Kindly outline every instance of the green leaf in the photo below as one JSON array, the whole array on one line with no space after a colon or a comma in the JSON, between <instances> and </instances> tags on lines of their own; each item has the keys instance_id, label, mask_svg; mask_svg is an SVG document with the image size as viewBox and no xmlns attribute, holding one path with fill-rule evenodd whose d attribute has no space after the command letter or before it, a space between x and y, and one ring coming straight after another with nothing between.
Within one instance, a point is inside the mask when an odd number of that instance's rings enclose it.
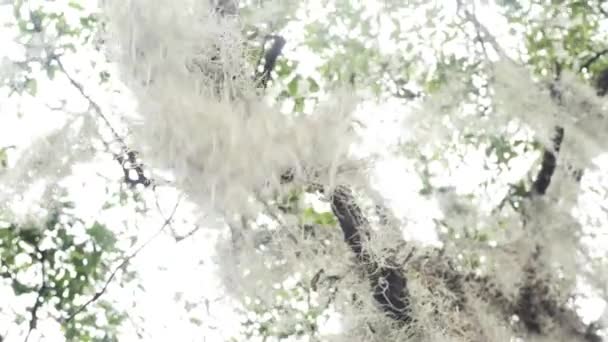
<instances>
[{"instance_id":1,"label":"green leaf","mask_svg":"<svg viewBox=\"0 0 608 342\"><path fill-rule=\"evenodd\" d=\"M49 79L53 80L56 74L56 72L58 69L58 67L54 65L48 65L46 69L47 77L48 75Z\"/></svg>"},{"instance_id":2,"label":"green leaf","mask_svg":"<svg viewBox=\"0 0 608 342\"><path fill-rule=\"evenodd\" d=\"M47 15L43 12L39 10L36 10L31 12L30 16L32 16L30 20L34 27L33 27L32 31L36 32L40 32L43 30L42 26L42 22L46 16Z\"/></svg>"},{"instance_id":3,"label":"green leaf","mask_svg":"<svg viewBox=\"0 0 608 342\"><path fill-rule=\"evenodd\" d=\"M302 97L299 97L294 100L294 112L299 113L303 112L304 108L304 104L305 104L304 100L306 100Z\"/></svg>"},{"instance_id":4,"label":"green leaf","mask_svg":"<svg viewBox=\"0 0 608 342\"><path fill-rule=\"evenodd\" d=\"M23 20L19 20L18 22L18 26L21 31L24 32L28 32L32 30L28 29L28 23L30 22Z\"/></svg>"},{"instance_id":5,"label":"green leaf","mask_svg":"<svg viewBox=\"0 0 608 342\"><path fill-rule=\"evenodd\" d=\"M201 320L195 317L190 317L189 321L194 324L198 326L201 326L202 322Z\"/></svg>"},{"instance_id":6,"label":"green leaf","mask_svg":"<svg viewBox=\"0 0 608 342\"><path fill-rule=\"evenodd\" d=\"M0 149L0 169L2 168L6 168L8 165L6 149Z\"/></svg>"},{"instance_id":7,"label":"green leaf","mask_svg":"<svg viewBox=\"0 0 608 342\"><path fill-rule=\"evenodd\" d=\"M479 233L477 237L477 240L480 242L487 242L489 239L488 235L485 233Z\"/></svg>"},{"instance_id":8,"label":"green leaf","mask_svg":"<svg viewBox=\"0 0 608 342\"><path fill-rule=\"evenodd\" d=\"M79 10L84 10L84 7L80 4L76 2L72 1L71 0L68 4L69 7Z\"/></svg>"},{"instance_id":9,"label":"green leaf","mask_svg":"<svg viewBox=\"0 0 608 342\"><path fill-rule=\"evenodd\" d=\"M105 210L115 207L115 204L108 202L107 202L102 205L102 210Z\"/></svg>"},{"instance_id":10,"label":"green leaf","mask_svg":"<svg viewBox=\"0 0 608 342\"><path fill-rule=\"evenodd\" d=\"M329 212L322 212L324 213L319 213L318 218L318 223L322 225L334 225L337 223L335 217L333 213Z\"/></svg>"},{"instance_id":11,"label":"green leaf","mask_svg":"<svg viewBox=\"0 0 608 342\"><path fill-rule=\"evenodd\" d=\"M103 249L112 249L116 242L116 238L113 233L109 230L103 225L97 222L95 222L87 231L87 232L99 246Z\"/></svg>"},{"instance_id":12,"label":"green leaf","mask_svg":"<svg viewBox=\"0 0 608 342\"><path fill-rule=\"evenodd\" d=\"M96 17L92 15L85 17L81 17L80 20L81 25L85 27L85 28L92 29L93 27L93 26L97 21Z\"/></svg>"},{"instance_id":13,"label":"green leaf","mask_svg":"<svg viewBox=\"0 0 608 342\"><path fill-rule=\"evenodd\" d=\"M25 86L25 89L30 95L35 96L36 96L37 92L37 83L36 79L27 79L24 86Z\"/></svg>"},{"instance_id":14,"label":"green leaf","mask_svg":"<svg viewBox=\"0 0 608 342\"><path fill-rule=\"evenodd\" d=\"M335 216L330 212L320 212L322 213L317 212L312 208L305 208L302 214L302 220L306 223L313 223L319 225L335 225L336 221Z\"/></svg>"},{"instance_id":15,"label":"green leaf","mask_svg":"<svg viewBox=\"0 0 608 342\"><path fill-rule=\"evenodd\" d=\"M70 43L64 45L64 48L70 50L70 51L75 53L76 52L76 48L74 44Z\"/></svg>"},{"instance_id":16,"label":"green leaf","mask_svg":"<svg viewBox=\"0 0 608 342\"><path fill-rule=\"evenodd\" d=\"M105 83L109 80L110 76L110 74L106 71L101 71L99 74L101 81L101 83Z\"/></svg>"},{"instance_id":17,"label":"green leaf","mask_svg":"<svg viewBox=\"0 0 608 342\"><path fill-rule=\"evenodd\" d=\"M33 290L33 289L15 280L12 283L12 287L15 294L18 295L19 295L34 291Z\"/></svg>"},{"instance_id":18,"label":"green leaf","mask_svg":"<svg viewBox=\"0 0 608 342\"><path fill-rule=\"evenodd\" d=\"M298 92L299 81L301 78L299 75L295 77L289 82L287 86L289 94L292 96L296 97L296 96Z\"/></svg>"},{"instance_id":19,"label":"green leaf","mask_svg":"<svg viewBox=\"0 0 608 342\"><path fill-rule=\"evenodd\" d=\"M17 324L21 324L26 321L26 317L20 314L17 314L15 318L15 323Z\"/></svg>"},{"instance_id":20,"label":"green leaf","mask_svg":"<svg viewBox=\"0 0 608 342\"><path fill-rule=\"evenodd\" d=\"M309 88L310 92L315 93L313 92L318 92L320 89L319 84L314 79L309 77L308 80L309 84Z\"/></svg>"},{"instance_id":21,"label":"green leaf","mask_svg":"<svg viewBox=\"0 0 608 342\"><path fill-rule=\"evenodd\" d=\"M316 217L316 213L313 208L305 208L302 214L302 218L305 223L310 223L314 222Z\"/></svg>"},{"instance_id":22,"label":"green leaf","mask_svg":"<svg viewBox=\"0 0 608 342\"><path fill-rule=\"evenodd\" d=\"M64 17L59 17L55 25L57 30L60 35L65 33L68 29L68 25Z\"/></svg>"},{"instance_id":23,"label":"green leaf","mask_svg":"<svg viewBox=\"0 0 608 342\"><path fill-rule=\"evenodd\" d=\"M31 245L36 245L40 239L41 237L41 233L42 231L36 227L27 227L29 228L24 228L19 230L19 234L21 239L25 242Z\"/></svg>"}]
</instances>

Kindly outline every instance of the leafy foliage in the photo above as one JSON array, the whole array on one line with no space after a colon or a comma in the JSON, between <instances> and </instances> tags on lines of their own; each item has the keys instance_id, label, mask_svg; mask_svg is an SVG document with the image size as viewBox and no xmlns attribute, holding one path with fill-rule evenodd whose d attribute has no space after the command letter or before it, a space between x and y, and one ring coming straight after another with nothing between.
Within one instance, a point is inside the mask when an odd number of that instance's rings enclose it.
<instances>
[{"instance_id":1,"label":"leafy foliage","mask_svg":"<svg viewBox=\"0 0 608 342\"><path fill-rule=\"evenodd\" d=\"M239 8L225 0L204 2L103 1L102 16L84 2L68 1L66 13L19 1L13 4L19 43L26 47L23 59L16 60L7 84L13 96L42 97L45 82L67 77L88 105L87 113L112 132L101 144L119 163L127 183L133 170L152 192L167 173L178 191L187 194L198 212L217 212L231 237L218 240L218 268L228 294L240 303L236 310L245 316L240 333L248 340L284 339L476 341L546 340L599 341L598 323L587 324L577 315L578 282L589 286L593 294L606 301L606 250L592 254L589 239L602 235L602 223L589 224L604 199L582 208L577 202L592 193L605 195L606 184L587 181L605 170L594 162L605 152L605 100L599 97L608 62L605 31L606 11L601 1L518 1L474 2L457 1L455 6L419 0L406 2L318 1L285 4L269 1L242 1ZM1 272L16 297L35 294L39 298L17 322L35 325L40 307L53 307L52 317L59 320L79 310L82 297L103 285L122 252L115 247L124 240L98 221L88 225L64 209L55 210L39 228L15 222L0 230ZM400 202L413 202L414 212L436 202L426 230L437 232L437 244L429 246L409 238L420 223L393 215L370 181L372 170L388 156L411 164L416 183L404 189L398 173L389 181L392 192L412 192ZM83 69L103 92L119 93L113 86L123 81L139 107L114 121L83 85L71 77L61 60L84 51L99 55L107 53L120 71L93 61ZM66 340L119 340L119 326L130 316L99 297L94 310L87 309L62 325ZM376 139L366 125L390 119L387 111L397 111L398 138L362 157L351 151L363 140ZM256 79L264 65L272 36L287 40L267 82ZM493 13L493 19L505 21L510 38L499 37L478 13ZM324 318L340 316L341 331L331 336L322 331ZM361 112L356 97L373 104L394 104L376 113ZM21 274L41 269L34 283L21 280ZM189 314L191 324L202 329L206 322ZM10 160L3 147L0 160L6 169ZM179 237L173 230L176 243L193 235L196 230ZM101 315L105 316L103 327L96 327ZM500 45L513 40L515 48Z\"/></svg>"},{"instance_id":2,"label":"leafy foliage","mask_svg":"<svg viewBox=\"0 0 608 342\"><path fill-rule=\"evenodd\" d=\"M105 281L109 273L111 260L121 253L115 248L115 235L104 226L96 222L88 228L84 228L84 222L69 213L71 203L62 203L63 207L51 213L42 227L9 225L0 229L0 254L3 260L1 277L10 283L15 297L35 295L35 301L29 308L32 317L22 317L30 323L30 329L35 328L39 320L48 319L41 315L42 310L61 323L66 339L85 341L118 341L116 327L124 320L124 315L114 310L109 303L100 303L98 313L87 313L78 315L73 319L66 320L79 309L82 298L88 297L99 283ZM105 316L106 325L99 325L99 315Z\"/></svg>"}]
</instances>

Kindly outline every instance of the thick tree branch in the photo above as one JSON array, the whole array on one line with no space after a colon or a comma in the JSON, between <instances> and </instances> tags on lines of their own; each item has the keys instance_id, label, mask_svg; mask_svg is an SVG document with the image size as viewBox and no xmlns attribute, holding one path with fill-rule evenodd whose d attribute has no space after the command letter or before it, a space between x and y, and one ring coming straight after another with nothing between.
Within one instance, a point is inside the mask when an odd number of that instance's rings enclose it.
<instances>
[{"instance_id":1,"label":"thick tree branch","mask_svg":"<svg viewBox=\"0 0 608 342\"><path fill-rule=\"evenodd\" d=\"M590 342L601 342L602 338L597 333L597 328L594 324L587 325L583 323L577 313L563 303L559 302L550 295L549 285L553 277L541 276L538 270L549 266L541 264L540 257L542 253L542 246L537 244L525 269L523 283L519 290L519 296L512 311L517 315L529 333L538 335L547 333L547 329L543 326L543 322L548 317L567 334L571 340ZM557 158L564 136L564 127L556 126L553 141L553 150L544 150L540 169L533 183L531 194L541 196L546 193L557 166ZM560 106L562 102L562 93L553 83L550 88L552 98ZM559 80L561 68L558 64L556 80ZM575 172L575 177L579 182L581 172Z\"/></svg>"},{"instance_id":2,"label":"thick tree branch","mask_svg":"<svg viewBox=\"0 0 608 342\"><path fill-rule=\"evenodd\" d=\"M393 267L381 266L376 262L372 260L362 245L362 235L369 224L358 205L356 204L351 190L344 186L338 186L331 197L332 209L339 222L346 242L355 255L360 265L364 266L371 284L374 298L382 310L394 319L403 323L408 323L412 322L407 281L401 270L394 263Z\"/></svg>"},{"instance_id":3,"label":"thick tree branch","mask_svg":"<svg viewBox=\"0 0 608 342\"><path fill-rule=\"evenodd\" d=\"M555 135L553 139L553 150L546 149L544 150L540 169L536 177L532 186L532 190L534 194L541 195L545 194L549 186L557 165L557 153L559 152L564 135L564 129L559 126L555 128Z\"/></svg>"},{"instance_id":4,"label":"thick tree branch","mask_svg":"<svg viewBox=\"0 0 608 342\"><path fill-rule=\"evenodd\" d=\"M598 75L596 79L595 85L596 89L596 94L601 97L601 96L605 96L608 92L608 69L603 69Z\"/></svg>"},{"instance_id":5,"label":"thick tree branch","mask_svg":"<svg viewBox=\"0 0 608 342\"><path fill-rule=\"evenodd\" d=\"M571 308L567 307L565 303L560 303L550 295L550 286L551 278L543 277L539 275L537 270L547 265L539 264L539 258L542 252L542 247L538 246L530 259L530 263L525 269L525 275L524 284L519 291L519 297L513 309L529 333L538 335L548 333L546 326L543 326L543 321L548 317L573 341L596 342L601 342L602 338L597 333L597 326L594 324L586 324L582 322L578 314Z\"/></svg>"},{"instance_id":6,"label":"thick tree branch","mask_svg":"<svg viewBox=\"0 0 608 342\"><path fill-rule=\"evenodd\" d=\"M344 236L345 241L354 254L359 265L363 267L370 282L373 292L373 296L382 311L390 317L403 324L412 322L411 310L407 285L407 280L397 263L390 259L386 262L387 266L381 266L373 260L364 248L362 236L369 237L366 233L369 223L359 206L358 206L350 189L343 185L335 188L330 198L332 210L337 219ZM280 176L281 185L294 181L294 172L291 168ZM312 188L324 194L325 188L319 184L312 184Z\"/></svg>"},{"instance_id":7,"label":"thick tree branch","mask_svg":"<svg viewBox=\"0 0 608 342\"><path fill-rule=\"evenodd\" d=\"M381 266L374 262L363 248L361 236L369 223L356 203L350 189L345 186L338 186L331 196L331 205L333 213L337 218L344 235L344 239L354 254L360 265L365 267L370 284L373 290L373 296L380 307L387 315L402 323L408 323L412 321L410 309L409 297L406 278L396 264L391 267ZM271 46L264 54L264 67L256 77L262 88L266 88L277 60L286 42L284 38L279 36L271 36L273 42ZM285 184L294 181L294 170L290 169L280 175L280 183ZM324 193L323 186L312 183L312 187Z\"/></svg>"},{"instance_id":8,"label":"thick tree branch","mask_svg":"<svg viewBox=\"0 0 608 342\"><path fill-rule=\"evenodd\" d=\"M286 44L286 40L282 37L277 35L271 35L266 38L265 42L264 47L269 40L272 40L272 43L268 49L263 52L263 67L262 64L262 57L258 64L258 68L262 66L262 70L256 73L255 78L259 85L263 89L267 88L267 84L271 79L271 74L274 69L276 65L277 60L281 53L283 48Z\"/></svg>"}]
</instances>

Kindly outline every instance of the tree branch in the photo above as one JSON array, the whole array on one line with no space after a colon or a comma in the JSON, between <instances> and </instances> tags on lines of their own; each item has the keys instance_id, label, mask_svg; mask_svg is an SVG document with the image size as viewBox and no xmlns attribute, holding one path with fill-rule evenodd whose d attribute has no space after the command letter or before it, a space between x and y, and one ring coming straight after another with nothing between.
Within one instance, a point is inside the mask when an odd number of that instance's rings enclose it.
<instances>
[{"instance_id":1,"label":"tree branch","mask_svg":"<svg viewBox=\"0 0 608 342\"><path fill-rule=\"evenodd\" d=\"M83 311L90 305L99 299L106 291L110 283L112 282L119 270L124 269L129 262L151 242L159 235L163 232L166 227L169 226L174 216L181 201L181 196L177 201L169 217L165 220L163 224L156 233L146 240L143 244L122 260L122 262L116 267L114 269L104 284L101 290L97 291L92 297L79 307L66 318L62 323L65 324L72 320L75 316Z\"/></svg>"},{"instance_id":2,"label":"tree branch","mask_svg":"<svg viewBox=\"0 0 608 342\"><path fill-rule=\"evenodd\" d=\"M41 284L37 292L37 296L33 305L30 311L31 317L29 322L28 331L25 337L24 342L28 341L32 331L36 329L38 321L38 312L43 302L43 298L47 290L46 277L46 256L44 252L36 244L35 249L36 253L41 256L37 257L38 261L41 265L41 277L42 279Z\"/></svg>"},{"instance_id":3,"label":"tree branch","mask_svg":"<svg viewBox=\"0 0 608 342\"><path fill-rule=\"evenodd\" d=\"M255 74L255 79L263 89L267 89L267 84L271 79L271 73L274 69L276 65L277 60L281 53L283 48L286 44L286 40L282 37L277 35L271 35L266 37L264 47L269 40L272 40L272 43L269 49L264 51L263 55L263 66L262 70ZM261 57L258 63L258 69L262 64L262 59Z\"/></svg>"},{"instance_id":4,"label":"tree branch","mask_svg":"<svg viewBox=\"0 0 608 342\"><path fill-rule=\"evenodd\" d=\"M482 45L487 58L487 53L482 35L487 40L498 55L499 57L513 62L508 56L504 50L500 45L495 38L490 32L487 27L480 22L477 18L475 14L464 8L463 1L461 0L456 0L458 10L463 9L466 20L470 21L475 27L477 35L477 37Z\"/></svg>"},{"instance_id":5,"label":"tree branch","mask_svg":"<svg viewBox=\"0 0 608 342\"><path fill-rule=\"evenodd\" d=\"M354 254L359 265L363 266L373 291L373 296L382 311L390 317L403 324L407 324L412 322L410 301L407 286L407 280L395 261L390 258L386 261L387 266L381 266L364 250L362 235L368 236L365 231L369 223L362 211L356 203L351 190L347 187L342 185L335 188L330 197L332 211L336 217L344 236L344 240ZM294 170L290 169L280 175L280 184L285 184L294 180ZM324 194L325 188L320 184L312 184L311 187Z\"/></svg>"},{"instance_id":6,"label":"tree branch","mask_svg":"<svg viewBox=\"0 0 608 342\"><path fill-rule=\"evenodd\" d=\"M596 94L601 97L606 95L608 92L608 69L604 69L599 73L597 77L595 86L596 88Z\"/></svg>"},{"instance_id":7,"label":"tree branch","mask_svg":"<svg viewBox=\"0 0 608 342\"><path fill-rule=\"evenodd\" d=\"M533 193L539 195L544 195L549 186L557 165L557 153L559 152L564 135L564 129L559 126L555 128L555 135L553 139L553 150L546 149L544 150L541 164L541 168L535 178L532 188Z\"/></svg>"},{"instance_id":8,"label":"tree branch","mask_svg":"<svg viewBox=\"0 0 608 342\"><path fill-rule=\"evenodd\" d=\"M370 255L363 249L361 237L369 223L354 200L351 190L344 186L338 186L331 196L332 211L337 218L344 235L345 240L361 265L365 266L373 291L373 296L380 307L389 317L406 324L412 322L407 281L405 277L393 261L393 267L381 266L371 259Z\"/></svg>"},{"instance_id":9,"label":"tree branch","mask_svg":"<svg viewBox=\"0 0 608 342\"><path fill-rule=\"evenodd\" d=\"M372 260L369 255L362 247L361 235L368 224L367 220L354 200L351 190L344 186L338 186L331 196L332 211L337 218L346 242L354 253L359 263L366 268L367 275L373 289L373 297L380 306L381 310L394 319L403 323L408 323L412 321L410 311L409 296L405 277L395 264L390 267L382 267ZM286 43L285 39L280 36L270 36L266 39L274 39L271 46L264 54L264 63L263 68L255 78L259 83L261 87L265 89L271 77L271 73L275 66L277 59ZM294 170L290 169L280 175L280 183L285 184L294 181ZM311 185L323 193L324 187L318 184Z\"/></svg>"},{"instance_id":10,"label":"tree branch","mask_svg":"<svg viewBox=\"0 0 608 342\"><path fill-rule=\"evenodd\" d=\"M608 54L608 48L598 52L593 56L583 63L579 69L580 73L581 72L585 69L587 69L600 58L606 54Z\"/></svg>"},{"instance_id":11,"label":"tree branch","mask_svg":"<svg viewBox=\"0 0 608 342\"><path fill-rule=\"evenodd\" d=\"M108 150L120 164L123 170L124 180L131 188L141 184L146 187L152 184L152 180L146 176L142 164L137 160L138 152L130 149L122 137L119 135L103 112L101 108L84 90L84 86L75 80L66 69L58 56L52 56L51 59L57 62L59 68L67 78L68 80L89 103L98 117L100 117L109 129L116 142L119 143L122 155L112 151L108 143L101 139L105 146ZM135 171L135 177L132 177L131 170Z\"/></svg>"},{"instance_id":12,"label":"tree branch","mask_svg":"<svg viewBox=\"0 0 608 342\"><path fill-rule=\"evenodd\" d=\"M549 267L539 263L542 252L542 246L537 244L524 271L523 285L519 289L519 295L512 309L519 318L529 333L539 335L547 332L542 322L548 317L567 334L568 339L589 342L601 342L602 338L597 333L597 326L583 323L575 311L550 296L549 285L552 280L551 276L541 276L538 270L542 267ZM534 181L530 195L545 195L557 166L557 158L564 136L564 128L556 125L552 150L545 148L543 155L540 169ZM558 105L562 105L562 93L553 82L550 87L551 97ZM556 65L556 81L560 80L561 65ZM579 182L582 171L578 171L574 175ZM592 64L593 60L584 64Z\"/></svg>"}]
</instances>

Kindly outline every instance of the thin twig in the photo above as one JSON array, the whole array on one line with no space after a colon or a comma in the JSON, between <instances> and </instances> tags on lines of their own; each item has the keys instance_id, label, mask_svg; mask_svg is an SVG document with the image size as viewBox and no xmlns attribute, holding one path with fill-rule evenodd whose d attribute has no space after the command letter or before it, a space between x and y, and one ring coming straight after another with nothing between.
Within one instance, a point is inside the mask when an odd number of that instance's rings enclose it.
<instances>
[{"instance_id":1,"label":"thin twig","mask_svg":"<svg viewBox=\"0 0 608 342\"><path fill-rule=\"evenodd\" d=\"M41 273L42 281L40 286L37 292L37 296L31 310L31 318L30 318L28 331L23 342L27 342L33 330L36 329L38 320L38 312L43 302L43 296L47 289L46 280L46 269L45 262L46 260L44 252L36 245L34 250L41 256L38 260L41 265Z\"/></svg>"},{"instance_id":2,"label":"thin twig","mask_svg":"<svg viewBox=\"0 0 608 342\"><path fill-rule=\"evenodd\" d=\"M261 203L266 211L267 215L277 222L279 224L283 226L287 225L286 224L278 215L276 215L266 200L261 197L258 193L255 193L255 197L257 201Z\"/></svg>"},{"instance_id":3,"label":"thin twig","mask_svg":"<svg viewBox=\"0 0 608 342\"><path fill-rule=\"evenodd\" d=\"M202 227L198 225L197 224L194 228L185 234L181 235L177 235L174 231L173 234L173 238L174 238L176 242L180 242L188 238L193 235L201 229Z\"/></svg>"},{"instance_id":4,"label":"thin twig","mask_svg":"<svg viewBox=\"0 0 608 342\"><path fill-rule=\"evenodd\" d=\"M156 233L146 240L141 246L134 250L131 254L124 258L122 262L112 271L109 277L104 284L101 290L97 292L86 302L77 309L67 318L63 320L63 324L65 324L72 320L75 316L86 309L89 305L93 303L101 297L106 291L109 285L117 274L119 270L123 269L134 257L159 235L163 232L165 228L169 225L174 216L181 201L181 197L179 197L169 217L165 220L163 224Z\"/></svg>"},{"instance_id":5,"label":"thin twig","mask_svg":"<svg viewBox=\"0 0 608 342\"><path fill-rule=\"evenodd\" d=\"M579 69L580 73L581 72L586 69L587 69L600 58L606 54L608 54L608 48L605 49L598 52L593 56L583 63Z\"/></svg>"},{"instance_id":6,"label":"thin twig","mask_svg":"<svg viewBox=\"0 0 608 342\"><path fill-rule=\"evenodd\" d=\"M107 117L106 117L98 103L93 100L85 91L83 85L78 82L72 77L63 64L59 56L55 55L51 59L56 61L60 69L69 81L88 102L95 112L104 122L111 132L114 139L120 145L121 155L113 152L109 143L102 138L101 139L105 147L121 165L124 175L124 179L127 184L133 187L141 183L146 187L152 184L152 180L145 175L143 165L138 162L138 152L130 149L123 138L119 135ZM135 171L137 178L133 179L131 176L131 170Z\"/></svg>"},{"instance_id":7,"label":"thin twig","mask_svg":"<svg viewBox=\"0 0 608 342\"><path fill-rule=\"evenodd\" d=\"M488 41L499 56L504 59L514 62L506 53L502 47L498 43L494 36L490 32L487 27L480 22L477 18L476 15L465 8L463 6L462 0L457 0L457 6L459 9L462 8L466 19L472 23L473 23L476 28L479 39L481 39L481 33L483 34L483 38ZM482 46L484 43L482 39Z\"/></svg>"},{"instance_id":8,"label":"thin twig","mask_svg":"<svg viewBox=\"0 0 608 342\"><path fill-rule=\"evenodd\" d=\"M153 189L153 191L155 199L155 204L156 208L163 219L165 219L165 216L159 202L159 197L155 187L155 189ZM174 229L171 223L169 221L168 226L172 232Z\"/></svg>"},{"instance_id":9,"label":"thin twig","mask_svg":"<svg viewBox=\"0 0 608 342\"><path fill-rule=\"evenodd\" d=\"M89 103L96 113L104 122L110 130L115 139L121 146L122 150L129 150L126 144L119 134L118 134L109 120L104 114L100 106L85 92L84 87L73 78L64 66L59 57L52 57L58 64L60 70L62 71L69 81Z\"/></svg>"},{"instance_id":10,"label":"thin twig","mask_svg":"<svg viewBox=\"0 0 608 342\"><path fill-rule=\"evenodd\" d=\"M197 225L191 230L186 233L182 235L179 235L175 230L171 223L169 223L168 226L170 228L171 234L175 241L179 242L193 235L199 230L201 229L201 226ZM165 217L165 216L161 207L160 208L159 197L155 187L154 191L153 189L155 200L155 205L158 211L163 218Z\"/></svg>"},{"instance_id":11,"label":"thin twig","mask_svg":"<svg viewBox=\"0 0 608 342\"><path fill-rule=\"evenodd\" d=\"M479 23L478 23L474 14L471 15L475 18L475 21L473 22L476 29L476 33L477 39L480 43L482 47L483 52L487 61L491 60L488 53L486 46L486 43L482 36L481 31L481 29ZM473 13L476 13L475 6L474 8L475 4L473 1ZM465 15L469 15L467 13L465 10Z\"/></svg>"}]
</instances>

